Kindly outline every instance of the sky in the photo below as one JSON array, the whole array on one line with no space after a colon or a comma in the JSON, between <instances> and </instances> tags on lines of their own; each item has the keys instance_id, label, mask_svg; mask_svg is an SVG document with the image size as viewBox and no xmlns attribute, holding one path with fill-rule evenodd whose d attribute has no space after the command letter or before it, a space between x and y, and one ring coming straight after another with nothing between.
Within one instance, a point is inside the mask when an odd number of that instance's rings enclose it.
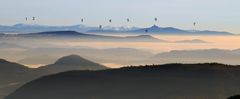
<instances>
[{"instance_id":1,"label":"sky","mask_svg":"<svg viewBox=\"0 0 240 99\"><path fill-rule=\"evenodd\" d=\"M19 23L37 24L50 25L68 25L83 24L93 26L103 25L120 26L130 26L145 27L150 26L154 24L165 27L177 27L183 29L192 29L207 30L228 31L234 33L240 33L240 6L239 8L240 2L239 0L0 0L0 25L13 25ZM34 17L38 19L34 22L26 22L24 17ZM154 17L158 17L158 22L154 22ZM197 22L197 26L193 28L193 22ZM130 21L128 24L125 20L130 17ZM84 23L81 23L81 18L84 18ZM110 19L112 19L112 23L107 22Z\"/></svg>"}]
</instances>

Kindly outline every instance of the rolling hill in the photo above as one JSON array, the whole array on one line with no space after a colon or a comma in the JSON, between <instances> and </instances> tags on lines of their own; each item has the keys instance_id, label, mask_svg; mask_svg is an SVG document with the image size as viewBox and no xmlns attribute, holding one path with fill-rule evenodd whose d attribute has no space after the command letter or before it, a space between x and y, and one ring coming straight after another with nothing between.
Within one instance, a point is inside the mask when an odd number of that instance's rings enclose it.
<instances>
[{"instance_id":1,"label":"rolling hill","mask_svg":"<svg viewBox=\"0 0 240 99\"><path fill-rule=\"evenodd\" d=\"M52 73L57 73L66 71L79 70L97 70L106 69L108 68L102 65L88 60L81 57L77 55L69 55L71 56L66 56L61 58L58 60L53 64L47 65L48 66L43 66L38 69L43 70L44 70L48 71Z\"/></svg>"},{"instance_id":2,"label":"rolling hill","mask_svg":"<svg viewBox=\"0 0 240 99\"><path fill-rule=\"evenodd\" d=\"M57 74L43 77L28 83L15 91L4 99L67 99L71 98L75 99L208 99L206 98L215 99L224 99L235 94L238 94L240 91L239 82L240 84L240 67L213 63L207 64L173 64L159 65L139 67L128 67L124 68L107 70L99 71L74 71Z\"/></svg>"}]
</instances>

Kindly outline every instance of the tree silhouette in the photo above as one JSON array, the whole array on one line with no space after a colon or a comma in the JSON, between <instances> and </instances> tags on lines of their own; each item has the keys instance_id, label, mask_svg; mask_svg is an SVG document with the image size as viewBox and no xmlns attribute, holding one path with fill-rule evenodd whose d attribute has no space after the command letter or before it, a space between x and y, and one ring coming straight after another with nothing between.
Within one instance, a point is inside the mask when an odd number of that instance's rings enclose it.
<instances>
[{"instance_id":1,"label":"tree silhouette","mask_svg":"<svg viewBox=\"0 0 240 99\"><path fill-rule=\"evenodd\" d=\"M240 99L240 95L236 95L232 96L226 99Z\"/></svg>"}]
</instances>

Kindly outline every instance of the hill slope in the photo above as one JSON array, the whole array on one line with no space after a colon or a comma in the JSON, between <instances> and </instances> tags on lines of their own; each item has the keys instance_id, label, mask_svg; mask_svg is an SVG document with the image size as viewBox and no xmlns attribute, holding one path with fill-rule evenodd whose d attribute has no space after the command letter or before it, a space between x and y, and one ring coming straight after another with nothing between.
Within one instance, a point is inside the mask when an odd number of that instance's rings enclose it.
<instances>
[{"instance_id":1,"label":"hill slope","mask_svg":"<svg viewBox=\"0 0 240 99\"><path fill-rule=\"evenodd\" d=\"M3 79L1 80L0 81L1 86L3 84L13 83L16 82L23 77L29 74L30 69L24 66L19 64L6 61L7 60L0 59L0 79Z\"/></svg>"},{"instance_id":2,"label":"hill slope","mask_svg":"<svg viewBox=\"0 0 240 99\"><path fill-rule=\"evenodd\" d=\"M239 83L240 83L240 66L231 66L212 63L214 64L171 64L155 66L139 67L133 67L117 69L100 71L75 71L62 73L54 75L47 76L33 81L25 85L4 99L70 99L68 98L77 99L208 99L223 99L229 96L239 93L240 91Z\"/></svg>"},{"instance_id":3,"label":"hill slope","mask_svg":"<svg viewBox=\"0 0 240 99\"><path fill-rule=\"evenodd\" d=\"M0 59L0 99L1 99L8 94L22 85L26 82L30 81L41 76L41 75L46 73L47 72L41 71L37 71L33 69L28 68L20 64L15 63L6 61L7 60Z\"/></svg>"},{"instance_id":4,"label":"hill slope","mask_svg":"<svg viewBox=\"0 0 240 99\"><path fill-rule=\"evenodd\" d=\"M92 62L81 57L76 55L69 55L71 56L67 56L60 59L54 64L48 65L44 67L38 68L37 69L29 68L23 65L11 62L5 61L7 60L0 59L0 99L1 99L27 82L42 76L56 73L73 70L91 70L106 69L106 67L102 65Z\"/></svg>"}]
</instances>

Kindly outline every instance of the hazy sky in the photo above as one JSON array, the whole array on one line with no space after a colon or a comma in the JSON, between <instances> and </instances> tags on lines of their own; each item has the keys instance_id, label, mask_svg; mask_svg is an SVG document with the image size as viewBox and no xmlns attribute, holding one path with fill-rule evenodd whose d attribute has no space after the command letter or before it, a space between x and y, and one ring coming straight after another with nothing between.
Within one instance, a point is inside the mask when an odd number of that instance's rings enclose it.
<instances>
[{"instance_id":1,"label":"hazy sky","mask_svg":"<svg viewBox=\"0 0 240 99\"><path fill-rule=\"evenodd\" d=\"M106 25L121 26L129 25L130 26L135 26L144 27L149 26L155 24L154 20L154 16L159 18L159 20L156 24L163 26L172 26L185 29L194 29L192 24L195 20L198 24L196 28L200 29L213 30L227 31L236 33L240 33L240 6L240 0L0 0L0 24L5 25L10 25L18 23L25 23L25 17L35 16L39 19L34 23L40 24L55 25L66 25L81 24L81 18L84 18L85 20L84 24L93 26L97 26L100 24ZM111 18L113 20L112 24L108 23L107 20ZM131 22L127 24L126 18L130 18ZM32 21L27 23L33 23Z\"/></svg>"}]
</instances>

